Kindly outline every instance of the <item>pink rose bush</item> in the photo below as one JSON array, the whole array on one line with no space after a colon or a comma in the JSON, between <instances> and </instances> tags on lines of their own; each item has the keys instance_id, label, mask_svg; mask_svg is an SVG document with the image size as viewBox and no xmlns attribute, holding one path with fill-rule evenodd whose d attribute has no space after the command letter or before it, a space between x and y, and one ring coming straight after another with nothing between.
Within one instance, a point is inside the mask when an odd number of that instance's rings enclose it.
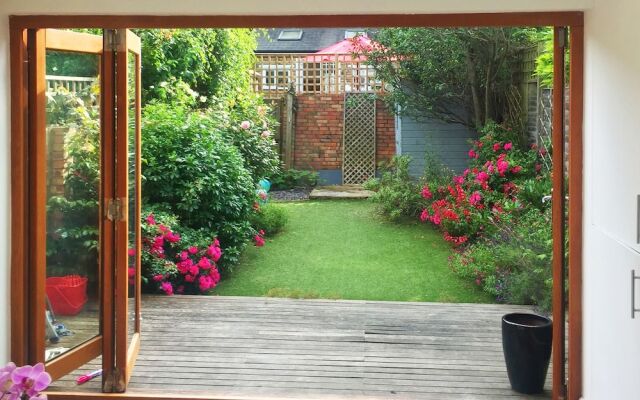
<instances>
[{"instance_id":1,"label":"pink rose bush","mask_svg":"<svg viewBox=\"0 0 640 400\"><path fill-rule=\"evenodd\" d=\"M517 149L510 138L512 132L495 124L489 124L483 131L479 140L475 141L468 153L470 161L469 168L460 175L454 176L449 184L431 184L428 177L421 190L421 195L425 202L420 217L421 221L430 223L442 231L444 238L456 247L474 240L491 229L494 222L500 219L505 210L520 209L524 206L519 196L521 187L526 180L545 180L541 166L543 153L535 148L528 150Z\"/></svg>"},{"instance_id":2,"label":"pink rose bush","mask_svg":"<svg viewBox=\"0 0 640 400\"><path fill-rule=\"evenodd\" d=\"M215 288L221 278L218 265L223 254L218 238L209 239L198 237L190 238L198 243L188 241L169 226L159 222L154 214L149 214L144 219L142 244L143 274L143 283L153 291L158 291L167 295L180 294L204 294Z\"/></svg>"}]
</instances>

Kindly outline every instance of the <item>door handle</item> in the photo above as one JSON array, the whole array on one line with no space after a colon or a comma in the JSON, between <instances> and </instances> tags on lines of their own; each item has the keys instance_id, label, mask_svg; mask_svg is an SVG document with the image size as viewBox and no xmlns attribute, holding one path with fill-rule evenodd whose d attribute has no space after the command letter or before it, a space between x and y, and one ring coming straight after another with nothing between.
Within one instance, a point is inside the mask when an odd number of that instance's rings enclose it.
<instances>
[{"instance_id":1,"label":"door handle","mask_svg":"<svg viewBox=\"0 0 640 400\"><path fill-rule=\"evenodd\" d=\"M640 312L640 308L636 308L636 298L635 300L636 292L636 281L640 281L640 276L636 274L634 269L632 269L631 272L631 318L635 320L635 314L639 312Z\"/></svg>"}]
</instances>

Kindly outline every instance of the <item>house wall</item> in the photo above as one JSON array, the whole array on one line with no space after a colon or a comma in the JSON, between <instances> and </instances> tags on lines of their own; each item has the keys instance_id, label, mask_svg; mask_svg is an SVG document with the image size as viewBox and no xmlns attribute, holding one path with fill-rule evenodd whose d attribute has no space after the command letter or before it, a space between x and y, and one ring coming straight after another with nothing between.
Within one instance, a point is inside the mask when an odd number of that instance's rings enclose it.
<instances>
[{"instance_id":1,"label":"house wall","mask_svg":"<svg viewBox=\"0 0 640 400\"><path fill-rule=\"evenodd\" d=\"M296 114L294 152L294 165L295 169L314 170L319 172L321 180L326 183L335 184L341 183L342 179L343 133L344 111L344 94L301 94L296 96ZM376 100L376 163L388 160L395 154L395 118L386 108L383 101Z\"/></svg>"},{"instance_id":2,"label":"house wall","mask_svg":"<svg viewBox=\"0 0 640 400\"><path fill-rule=\"evenodd\" d=\"M477 132L460 124L447 123L433 118L416 118L408 116L401 116L398 129L398 141L401 147L400 154L411 156L410 175L417 177L423 175L427 152L456 172L460 173L467 168L469 159L468 154L471 147L470 140L478 137Z\"/></svg>"},{"instance_id":3,"label":"house wall","mask_svg":"<svg viewBox=\"0 0 640 400\"><path fill-rule=\"evenodd\" d=\"M636 0L596 0L594 8L586 14L585 27L585 126L584 231L584 395L585 399L636 399L640 397L640 314L631 319L631 268L640 273L640 245L637 238L638 220L638 196L640 192L640 132L638 122L638 111L640 103L640 54L638 50L640 3ZM635 289L640 294L640 282ZM636 299L636 307L640 307L640 300Z\"/></svg>"}]
</instances>

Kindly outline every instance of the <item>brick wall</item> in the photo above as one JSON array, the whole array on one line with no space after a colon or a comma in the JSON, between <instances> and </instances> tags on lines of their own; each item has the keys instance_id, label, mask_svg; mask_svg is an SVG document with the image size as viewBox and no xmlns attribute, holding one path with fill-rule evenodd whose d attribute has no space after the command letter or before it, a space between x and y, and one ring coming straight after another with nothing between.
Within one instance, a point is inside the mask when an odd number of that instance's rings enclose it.
<instances>
[{"instance_id":1,"label":"brick wall","mask_svg":"<svg viewBox=\"0 0 640 400\"><path fill-rule=\"evenodd\" d=\"M294 159L294 168L299 169L328 170L340 170L342 166L342 144L344 109L344 94L301 94L296 97L297 102ZM376 112L376 150L376 162L390 159L395 153L395 120L393 115L387 111L382 101L378 101Z\"/></svg>"}]
</instances>

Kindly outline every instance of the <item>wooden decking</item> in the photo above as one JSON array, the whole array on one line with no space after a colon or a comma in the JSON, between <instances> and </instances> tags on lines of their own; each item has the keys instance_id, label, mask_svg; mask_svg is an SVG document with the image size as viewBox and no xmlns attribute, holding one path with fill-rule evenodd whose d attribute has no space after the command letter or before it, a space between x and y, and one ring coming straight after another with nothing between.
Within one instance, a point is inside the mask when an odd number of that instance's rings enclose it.
<instances>
[{"instance_id":1,"label":"wooden decking","mask_svg":"<svg viewBox=\"0 0 640 400\"><path fill-rule=\"evenodd\" d=\"M504 313L529 310L525 307L495 305L313 300L200 296L166 297L152 296L143 298L143 341L129 389L130 393L199 394L231 398L366 399L518 399L535 398L519 395L511 390L507 379L501 347L500 318ZM79 390L72 382L80 371L53 384L55 390ZM98 390L99 379L84 386L82 390ZM81 371L96 369L100 365L97 359ZM548 392L536 398L548 398Z\"/></svg>"}]
</instances>

